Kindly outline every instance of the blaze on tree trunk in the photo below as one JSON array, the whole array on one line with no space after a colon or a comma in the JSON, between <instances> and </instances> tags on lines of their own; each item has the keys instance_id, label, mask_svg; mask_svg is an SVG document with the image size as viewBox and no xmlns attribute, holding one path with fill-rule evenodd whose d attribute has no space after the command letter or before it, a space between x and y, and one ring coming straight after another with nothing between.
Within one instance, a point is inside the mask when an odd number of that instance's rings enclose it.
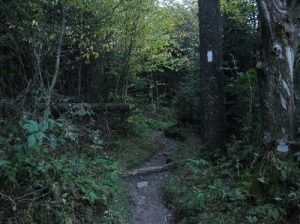
<instances>
[{"instance_id":1,"label":"blaze on tree trunk","mask_svg":"<svg viewBox=\"0 0 300 224\"><path fill-rule=\"evenodd\" d=\"M275 144L278 151L284 152L288 152L288 141L294 139L295 135L295 113L294 90L294 64L298 41L300 37L299 29L300 15L299 9L300 5L300 0L257 0L259 11L259 17L261 37L261 42L257 52L257 67L260 91L261 95L262 124L263 132L263 143L269 146Z\"/></svg>"},{"instance_id":2,"label":"blaze on tree trunk","mask_svg":"<svg viewBox=\"0 0 300 224\"><path fill-rule=\"evenodd\" d=\"M222 57L222 36L221 21L220 4L219 0L199 0L200 37L200 64L201 94L201 108L202 138L204 142L211 149L217 148L222 149L224 148L224 134L225 118L223 81L223 77L221 69Z\"/></svg>"}]
</instances>

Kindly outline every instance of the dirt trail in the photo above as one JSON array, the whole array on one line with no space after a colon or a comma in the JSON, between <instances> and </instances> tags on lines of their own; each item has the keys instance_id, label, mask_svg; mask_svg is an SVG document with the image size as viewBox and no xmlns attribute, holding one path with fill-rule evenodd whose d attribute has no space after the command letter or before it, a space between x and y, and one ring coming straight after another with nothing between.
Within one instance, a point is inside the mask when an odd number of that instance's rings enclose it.
<instances>
[{"instance_id":1,"label":"dirt trail","mask_svg":"<svg viewBox=\"0 0 300 224\"><path fill-rule=\"evenodd\" d=\"M161 172L148 174L138 175L126 178L127 185L131 196L133 201L133 211L132 224L172 224L172 217L170 212L162 200L162 193L160 187L163 180L167 176L169 171L163 171ZM154 134L155 136L157 151L148 162L137 168L143 168L159 166L166 164L168 157L171 152L175 150L176 146L176 141L169 139L164 136L163 132L155 132Z\"/></svg>"}]
</instances>

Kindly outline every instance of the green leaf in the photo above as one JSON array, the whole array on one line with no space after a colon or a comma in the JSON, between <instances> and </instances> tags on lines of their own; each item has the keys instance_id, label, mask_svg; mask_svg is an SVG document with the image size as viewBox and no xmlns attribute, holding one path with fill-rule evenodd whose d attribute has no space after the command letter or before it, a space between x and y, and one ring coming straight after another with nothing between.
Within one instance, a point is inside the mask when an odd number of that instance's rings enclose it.
<instances>
[{"instance_id":1,"label":"green leaf","mask_svg":"<svg viewBox=\"0 0 300 224\"><path fill-rule=\"evenodd\" d=\"M23 129L28 133L33 133L38 131L39 129L39 125L36 121L32 120L29 120L28 123L27 123L23 125Z\"/></svg>"},{"instance_id":2,"label":"green leaf","mask_svg":"<svg viewBox=\"0 0 300 224\"><path fill-rule=\"evenodd\" d=\"M46 136L44 132L39 131L39 133L38 131L35 135L37 141L42 142L45 137L46 139Z\"/></svg>"},{"instance_id":3,"label":"green leaf","mask_svg":"<svg viewBox=\"0 0 300 224\"><path fill-rule=\"evenodd\" d=\"M268 215L274 219L275 220L277 220L280 216L280 214L278 210L277 209L269 208L268 211Z\"/></svg>"},{"instance_id":4,"label":"green leaf","mask_svg":"<svg viewBox=\"0 0 300 224\"><path fill-rule=\"evenodd\" d=\"M36 136L34 135L30 135L28 138L28 145L29 149L34 149L32 148L36 147L37 141L36 140Z\"/></svg>"},{"instance_id":5,"label":"green leaf","mask_svg":"<svg viewBox=\"0 0 300 224\"><path fill-rule=\"evenodd\" d=\"M92 191L91 191L87 194L87 198L89 202L93 204L95 201L99 199L99 197Z\"/></svg>"},{"instance_id":6,"label":"green leaf","mask_svg":"<svg viewBox=\"0 0 300 224\"><path fill-rule=\"evenodd\" d=\"M50 135L49 142L51 149L54 150L57 148L57 141L55 136L54 135Z\"/></svg>"},{"instance_id":7,"label":"green leaf","mask_svg":"<svg viewBox=\"0 0 300 224\"><path fill-rule=\"evenodd\" d=\"M259 177L261 178L257 178L258 181L262 183L266 184L266 181L264 177Z\"/></svg>"},{"instance_id":8,"label":"green leaf","mask_svg":"<svg viewBox=\"0 0 300 224\"><path fill-rule=\"evenodd\" d=\"M282 170L281 173L281 177L283 181L286 181L288 176L287 171L286 170Z\"/></svg>"},{"instance_id":9,"label":"green leaf","mask_svg":"<svg viewBox=\"0 0 300 224\"><path fill-rule=\"evenodd\" d=\"M3 166L10 164L10 162L6 160L0 160L0 167Z\"/></svg>"}]
</instances>

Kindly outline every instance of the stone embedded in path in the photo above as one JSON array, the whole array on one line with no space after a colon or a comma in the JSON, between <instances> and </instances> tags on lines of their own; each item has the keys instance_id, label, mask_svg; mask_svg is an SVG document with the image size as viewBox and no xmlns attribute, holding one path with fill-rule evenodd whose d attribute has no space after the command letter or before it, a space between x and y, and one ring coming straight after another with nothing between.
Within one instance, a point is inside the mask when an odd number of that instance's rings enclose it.
<instances>
[{"instance_id":1,"label":"stone embedded in path","mask_svg":"<svg viewBox=\"0 0 300 224\"><path fill-rule=\"evenodd\" d=\"M141 182L137 183L137 188L140 189L147 187L148 187L148 182L146 181Z\"/></svg>"},{"instance_id":2,"label":"stone embedded in path","mask_svg":"<svg viewBox=\"0 0 300 224\"><path fill-rule=\"evenodd\" d=\"M146 197L144 196L138 196L137 200L137 204L140 205L141 205L145 204L146 200Z\"/></svg>"}]
</instances>

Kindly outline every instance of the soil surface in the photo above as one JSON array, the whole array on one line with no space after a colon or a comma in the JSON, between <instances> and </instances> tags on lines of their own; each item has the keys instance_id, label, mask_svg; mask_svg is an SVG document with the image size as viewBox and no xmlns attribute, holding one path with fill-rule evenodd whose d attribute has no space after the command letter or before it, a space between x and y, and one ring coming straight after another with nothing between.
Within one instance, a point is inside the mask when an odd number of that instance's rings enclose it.
<instances>
[{"instance_id":1,"label":"soil surface","mask_svg":"<svg viewBox=\"0 0 300 224\"><path fill-rule=\"evenodd\" d=\"M144 174L128 177L125 180L127 184L132 200L133 211L132 224L173 224L171 212L163 202L162 197L162 192L160 188L162 182L168 175L169 171L163 171L161 172ZM157 150L156 152L149 161L137 168L138 169L143 168L160 166L166 164L168 161L169 154L176 149L177 142L164 136L163 132L155 132L156 146Z\"/></svg>"}]
</instances>

